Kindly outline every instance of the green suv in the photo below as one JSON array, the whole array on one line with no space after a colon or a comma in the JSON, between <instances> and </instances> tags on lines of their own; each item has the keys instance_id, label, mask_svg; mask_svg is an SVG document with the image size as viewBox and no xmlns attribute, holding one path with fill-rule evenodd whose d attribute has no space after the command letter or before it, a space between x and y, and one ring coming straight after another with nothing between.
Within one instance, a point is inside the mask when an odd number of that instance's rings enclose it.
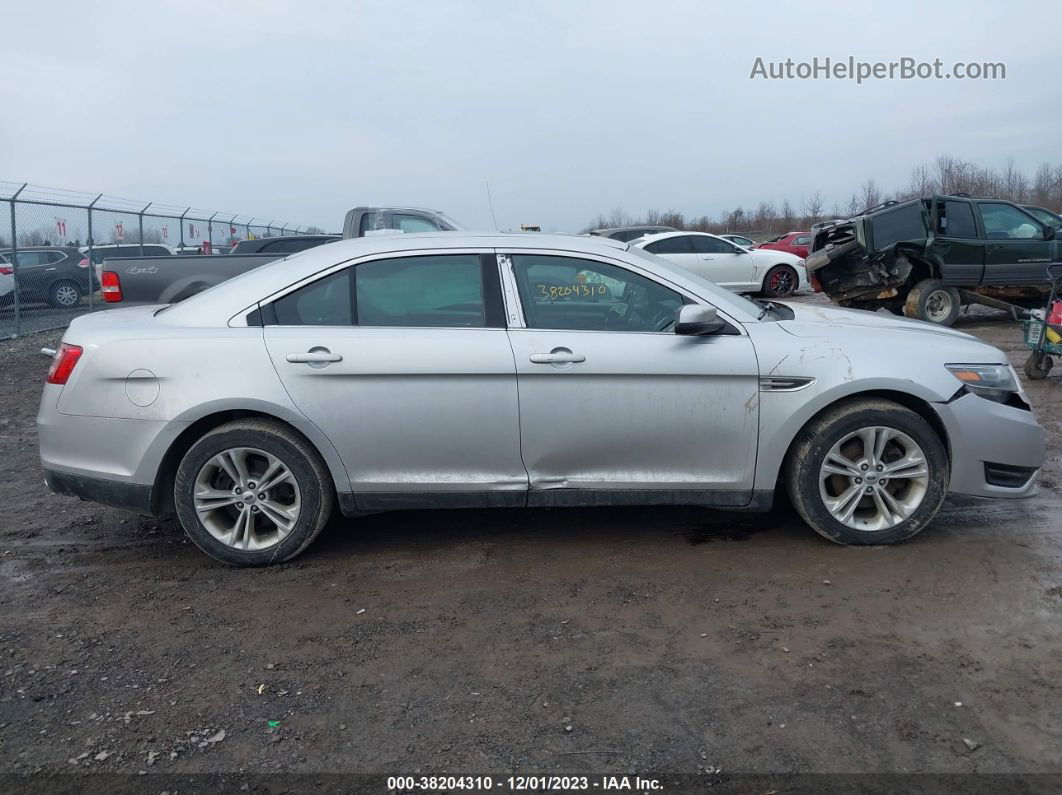
<instances>
[{"instance_id":1,"label":"green suv","mask_svg":"<svg viewBox=\"0 0 1062 795\"><path fill-rule=\"evenodd\" d=\"M812 286L843 306L874 310L881 308L941 325L953 324L963 304L979 303L1003 307L1012 304L1031 307L1042 304L1048 289L1047 265L1060 261L1055 228L1022 207L1008 201L959 195L941 195L880 205L853 219L829 225L816 233L806 265Z\"/></svg>"}]
</instances>

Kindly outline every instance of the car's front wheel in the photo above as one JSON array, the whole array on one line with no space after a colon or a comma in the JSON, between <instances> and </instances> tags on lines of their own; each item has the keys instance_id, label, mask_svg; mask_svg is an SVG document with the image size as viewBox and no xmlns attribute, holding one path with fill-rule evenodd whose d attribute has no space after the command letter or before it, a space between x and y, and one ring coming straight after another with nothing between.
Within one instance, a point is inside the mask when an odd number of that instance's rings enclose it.
<instances>
[{"instance_id":1,"label":"car's front wheel","mask_svg":"<svg viewBox=\"0 0 1062 795\"><path fill-rule=\"evenodd\" d=\"M192 445L179 465L174 484L175 510L187 534L200 549L219 561L238 566L260 566L291 559L303 551L316 538L328 520L333 502L333 487L325 465L306 440L278 422L261 419L231 421L211 431Z\"/></svg>"},{"instance_id":2,"label":"car's front wheel","mask_svg":"<svg viewBox=\"0 0 1062 795\"><path fill-rule=\"evenodd\" d=\"M787 265L777 265L770 269L765 276L763 283L763 292L765 296L772 298L785 298L794 294L799 286L799 278L795 269Z\"/></svg>"},{"instance_id":3,"label":"car's front wheel","mask_svg":"<svg viewBox=\"0 0 1062 795\"><path fill-rule=\"evenodd\" d=\"M897 543L916 535L933 519L945 497L951 472L945 446L935 430L918 414L889 400L863 399L845 402L812 421L799 433L788 456L786 479L791 502L806 523L823 536L840 544L860 545Z\"/></svg>"}]
</instances>

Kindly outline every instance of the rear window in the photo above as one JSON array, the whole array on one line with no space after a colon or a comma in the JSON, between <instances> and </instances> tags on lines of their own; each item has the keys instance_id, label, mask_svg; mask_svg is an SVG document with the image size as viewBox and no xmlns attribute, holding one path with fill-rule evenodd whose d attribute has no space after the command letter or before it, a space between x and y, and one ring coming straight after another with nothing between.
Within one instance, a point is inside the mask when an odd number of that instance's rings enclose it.
<instances>
[{"instance_id":1,"label":"rear window","mask_svg":"<svg viewBox=\"0 0 1062 795\"><path fill-rule=\"evenodd\" d=\"M925 239L926 233L923 222L921 203L914 203L875 215L870 218L873 250L881 250L901 241L918 240Z\"/></svg>"},{"instance_id":2,"label":"rear window","mask_svg":"<svg viewBox=\"0 0 1062 795\"><path fill-rule=\"evenodd\" d=\"M652 242L644 247L649 252L658 255L688 253L692 253L692 249L689 235L681 235Z\"/></svg>"}]
</instances>

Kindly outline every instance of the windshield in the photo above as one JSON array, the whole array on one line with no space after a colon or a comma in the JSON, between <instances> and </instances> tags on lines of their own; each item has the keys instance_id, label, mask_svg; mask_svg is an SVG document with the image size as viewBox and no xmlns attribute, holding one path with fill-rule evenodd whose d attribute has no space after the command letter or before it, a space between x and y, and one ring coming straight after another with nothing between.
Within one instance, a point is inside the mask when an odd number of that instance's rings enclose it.
<instances>
[{"instance_id":1,"label":"windshield","mask_svg":"<svg viewBox=\"0 0 1062 795\"><path fill-rule=\"evenodd\" d=\"M749 315L754 318L759 317L763 309L760 304L719 286L712 282L670 261L649 252L642 248L632 246L628 251L652 263L654 270L660 271L664 274L673 273L680 275L685 279L696 282L702 292L719 308L735 310Z\"/></svg>"}]
</instances>

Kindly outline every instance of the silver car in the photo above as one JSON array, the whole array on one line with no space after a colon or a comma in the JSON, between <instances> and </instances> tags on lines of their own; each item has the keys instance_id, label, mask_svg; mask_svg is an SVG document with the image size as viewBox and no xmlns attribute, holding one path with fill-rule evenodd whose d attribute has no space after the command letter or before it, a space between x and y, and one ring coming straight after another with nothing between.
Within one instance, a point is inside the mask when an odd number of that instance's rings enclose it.
<instances>
[{"instance_id":1,"label":"silver car","mask_svg":"<svg viewBox=\"0 0 1062 795\"><path fill-rule=\"evenodd\" d=\"M963 333L881 314L747 300L641 249L598 237L449 233L347 239L256 268L175 305L121 309L74 319L52 364L38 415L41 460L53 491L160 515L175 512L191 539L213 558L235 565L261 565L291 559L311 543L336 507L346 516L389 509L674 504L763 511L784 488L804 521L826 538L845 544L884 544L910 538L930 522L948 491L985 497L1029 497L1044 456L1044 435L1004 354Z\"/></svg>"}]
</instances>

